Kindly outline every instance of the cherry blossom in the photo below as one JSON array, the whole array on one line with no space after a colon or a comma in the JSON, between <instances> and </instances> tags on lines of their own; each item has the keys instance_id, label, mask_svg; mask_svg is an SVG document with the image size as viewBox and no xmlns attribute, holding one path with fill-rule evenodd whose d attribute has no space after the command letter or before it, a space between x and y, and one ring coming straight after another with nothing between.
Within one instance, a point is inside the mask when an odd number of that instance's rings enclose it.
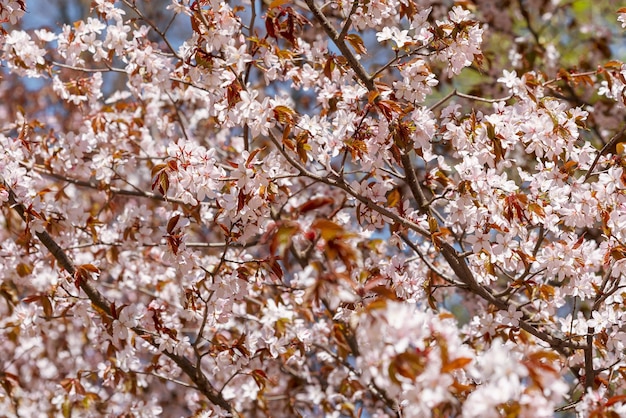
<instances>
[{"instance_id":1,"label":"cherry blossom","mask_svg":"<svg viewBox=\"0 0 626 418\"><path fill-rule=\"evenodd\" d=\"M617 55L626 10L595 17L580 4L532 1L503 3L486 0L450 3L425 0L374 0L369 2L170 0L165 1L95 0L75 22L68 13L48 16L27 2L0 0L0 207L0 403L8 416L188 416L485 417L616 416L624 414L626 227L624 128L626 68Z\"/></svg>"}]
</instances>

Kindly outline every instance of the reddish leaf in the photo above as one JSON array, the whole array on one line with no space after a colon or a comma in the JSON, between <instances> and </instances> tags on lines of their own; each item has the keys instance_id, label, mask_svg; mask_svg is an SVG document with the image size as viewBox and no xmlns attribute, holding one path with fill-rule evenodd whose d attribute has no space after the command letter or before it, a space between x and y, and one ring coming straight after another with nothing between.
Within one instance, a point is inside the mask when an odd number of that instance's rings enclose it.
<instances>
[{"instance_id":1,"label":"reddish leaf","mask_svg":"<svg viewBox=\"0 0 626 418\"><path fill-rule=\"evenodd\" d=\"M270 254L274 256L277 252L284 256L287 249L291 246L292 238L300 229L299 225L295 223L282 223L278 228L270 244Z\"/></svg>"},{"instance_id":2,"label":"reddish leaf","mask_svg":"<svg viewBox=\"0 0 626 418\"><path fill-rule=\"evenodd\" d=\"M348 34L345 38L350 44L358 54L363 55L367 54L367 51L364 45L363 41L358 35L354 34Z\"/></svg>"},{"instance_id":3,"label":"reddish leaf","mask_svg":"<svg viewBox=\"0 0 626 418\"><path fill-rule=\"evenodd\" d=\"M274 0L269 4L268 9L272 9L280 7L284 5L285 4L289 3L290 0Z\"/></svg>"},{"instance_id":4,"label":"reddish leaf","mask_svg":"<svg viewBox=\"0 0 626 418\"><path fill-rule=\"evenodd\" d=\"M461 357L453 360L443 365L441 369L441 373L447 373L460 369L464 368L467 365L472 362L472 358L467 358Z\"/></svg>"},{"instance_id":5,"label":"reddish leaf","mask_svg":"<svg viewBox=\"0 0 626 418\"><path fill-rule=\"evenodd\" d=\"M275 26L275 21L273 17L272 17L269 12L265 20L265 28L267 33L269 37L276 39L277 37Z\"/></svg>"},{"instance_id":6,"label":"reddish leaf","mask_svg":"<svg viewBox=\"0 0 626 418\"><path fill-rule=\"evenodd\" d=\"M276 259L272 259L267 262L267 266L273 277L272 278L277 281L281 281L283 278L284 274L282 269L280 265Z\"/></svg>"},{"instance_id":7,"label":"reddish leaf","mask_svg":"<svg viewBox=\"0 0 626 418\"><path fill-rule=\"evenodd\" d=\"M262 370L258 369L256 369L252 371L251 370L250 374L261 391L265 389L268 378L267 374Z\"/></svg>"},{"instance_id":8,"label":"reddish leaf","mask_svg":"<svg viewBox=\"0 0 626 418\"><path fill-rule=\"evenodd\" d=\"M53 309L51 301L49 297L47 296L42 296L41 299L44 315L48 318L50 318L53 314Z\"/></svg>"},{"instance_id":9,"label":"reddish leaf","mask_svg":"<svg viewBox=\"0 0 626 418\"><path fill-rule=\"evenodd\" d=\"M23 277L27 276L31 274L33 270L33 266L30 264L23 263L19 263L16 267L16 271L19 276Z\"/></svg>"},{"instance_id":10,"label":"reddish leaf","mask_svg":"<svg viewBox=\"0 0 626 418\"><path fill-rule=\"evenodd\" d=\"M605 406L609 407L617 403L626 403L626 395L617 395L612 397L607 400Z\"/></svg>"},{"instance_id":11,"label":"reddish leaf","mask_svg":"<svg viewBox=\"0 0 626 418\"><path fill-rule=\"evenodd\" d=\"M246 166L250 165L253 161L257 154L265 149L265 147L261 147L263 148L258 148L252 151L246 161Z\"/></svg>"},{"instance_id":12,"label":"reddish leaf","mask_svg":"<svg viewBox=\"0 0 626 418\"><path fill-rule=\"evenodd\" d=\"M605 68L612 70L620 70L622 67L622 62L614 60L613 60L604 64L604 68Z\"/></svg>"},{"instance_id":13,"label":"reddish leaf","mask_svg":"<svg viewBox=\"0 0 626 418\"><path fill-rule=\"evenodd\" d=\"M376 90L372 91L371 90L368 94L368 103L370 104L374 103L378 100L380 96L380 92Z\"/></svg>"},{"instance_id":14,"label":"reddish leaf","mask_svg":"<svg viewBox=\"0 0 626 418\"><path fill-rule=\"evenodd\" d=\"M425 370L427 359L424 355L416 352L405 352L396 356L389 365L389 375L392 381L398 384L400 383L398 375L411 380L414 380Z\"/></svg>"},{"instance_id":15,"label":"reddish leaf","mask_svg":"<svg viewBox=\"0 0 626 418\"><path fill-rule=\"evenodd\" d=\"M334 201L334 199L329 197L317 197L319 198L314 198L306 202L298 207L298 212L302 213L306 213L310 211L314 210L326 205L332 204Z\"/></svg>"},{"instance_id":16,"label":"reddish leaf","mask_svg":"<svg viewBox=\"0 0 626 418\"><path fill-rule=\"evenodd\" d=\"M387 195L387 205L390 207L396 207L400 202L402 197L399 188L393 188Z\"/></svg>"},{"instance_id":17,"label":"reddish leaf","mask_svg":"<svg viewBox=\"0 0 626 418\"><path fill-rule=\"evenodd\" d=\"M151 176L154 177L160 172L166 168L168 166L165 164L158 164L154 166L153 167L151 171Z\"/></svg>"},{"instance_id":18,"label":"reddish leaf","mask_svg":"<svg viewBox=\"0 0 626 418\"><path fill-rule=\"evenodd\" d=\"M344 234L345 232L343 227L337 224L332 221L324 219L317 219L312 223L311 227L320 231L322 238L327 241L331 240L335 238Z\"/></svg>"},{"instance_id":19,"label":"reddish leaf","mask_svg":"<svg viewBox=\"0 0 626 418\"><path fill-rule=\"evenodd\" d=\"M96 274L100 273L100 271L95 265L91 264L83 264L78 267L80 268L91 273L96 273Z\"/></svg>"},{"instance_id":20,"label":"reddish leaf","mask_svg":"<svg viewBox=\"0 0 626 418\"><path fill-rule=\"evenodd\" d=\"M294 116L296 113L294 110L286 106L280 105L273 108L274 115L277 121L282 124L288 125L292 125L294 122Z\"/></svg>"},{"instance_id":21,"label":"reddish leaf","mask_svg":"<svg viewBox=\"0 0 626 418\"><path fill-rule=\"evenodd\" d=\"M180 214L178 214L174 216L168 221L167 228L167 230L168 234L172 234L180 218Z\"/></svg>"}]
</instances>

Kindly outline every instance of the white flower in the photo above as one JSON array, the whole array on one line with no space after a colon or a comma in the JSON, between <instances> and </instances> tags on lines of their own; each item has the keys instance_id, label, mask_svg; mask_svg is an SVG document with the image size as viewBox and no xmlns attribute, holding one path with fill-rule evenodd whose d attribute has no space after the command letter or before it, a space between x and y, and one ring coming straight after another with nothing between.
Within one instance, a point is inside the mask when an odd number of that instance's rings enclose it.
<instances>
[{"instance_id":1,"label":"white flower","mask_svg":"<svg viewBox=\"0 0 626 418\"><path fill-rule=\"evenodd\" d=\"M458 23L462 23L464 21L468 20L471 15L469 11L464 9L460 6L454 6L452 10L450 11L448 15L451 21L458 24Z\"/></svg>"},{"instance_id":2,"label":"white flower","mask_svg":"<svg viewBox=\"0 0 626 418\"><path fill-rule=\"evenodd\" d=\"M191 16L191 12L189 9L189 0L171 0L171 4L167 6L166 10L172 10L177 14L185 14Z\"/></svg>"},{"instance_id":3,"label":"white flower","mask_svg":"<svg viewBox=\"0 0 626 418\"><path fill-rule=\"evenodd\" d=\"M6 36L3 49L7 55L9 68L18 74L22 75L26 75L30 77L39 77L41 76L37 67L45 64L44 56L47 51L38 47L27 32L14 30Z\"/></svg>"},{"instance_id":4,"label":"white flower","mask_svg":"<svg viewBox=\"0 0 626 418\"><path fill-rule=\"evenodd\" d=\"M3 0L0 4L0 22L9 22L14 25L22 18L25 13L25 6L23 1L13 0Z\"/></svg>"},{"instance_id":5,"label":"white flower","mask_svg":"<svg viewBox=\"0 0 626 418\"><path fill-rule=\"evenodd\" d=\"M392 40L396 43L398 48L402 48L407 44L413 42L413 39L408 35L409 31L407 30L401 30L396 27L384 27L382 31L377 33L376 35L378 42L383 42L387 40Z\"/></svg>"}]
</instances>

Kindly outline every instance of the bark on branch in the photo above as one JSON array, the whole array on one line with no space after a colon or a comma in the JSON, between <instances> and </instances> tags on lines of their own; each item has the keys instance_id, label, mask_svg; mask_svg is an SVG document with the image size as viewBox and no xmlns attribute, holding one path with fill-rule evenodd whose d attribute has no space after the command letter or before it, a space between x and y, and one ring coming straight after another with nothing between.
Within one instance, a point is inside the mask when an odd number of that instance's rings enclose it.
<instances>
[{"instance_id":1,"label":"bark on branch","mask_svg":"<svg viewBox=\"0 0 626 418\"><path fill-rule=\"evenodd\" d=\"M214 404L233 414L235 413L234 409L212 385L204 374L187 358L163 349L163 354L175 362L194 384L196 389L204 395ZM66 252L62 249L47 231L34 232L40 242L45 246L61 267L73 277L77 275L77 268ZM92 281L89 277L77 281L79 286L97 308L113 318L111 310L112 303L93 285ZM10 186L0 179L0 184L9 192L8 202L26 224L32 220L32 216L24 206L18 202L15 194ZM134 332L156 348L153 334L139 327L132 327Z\"/></svg>"}]
</instances>

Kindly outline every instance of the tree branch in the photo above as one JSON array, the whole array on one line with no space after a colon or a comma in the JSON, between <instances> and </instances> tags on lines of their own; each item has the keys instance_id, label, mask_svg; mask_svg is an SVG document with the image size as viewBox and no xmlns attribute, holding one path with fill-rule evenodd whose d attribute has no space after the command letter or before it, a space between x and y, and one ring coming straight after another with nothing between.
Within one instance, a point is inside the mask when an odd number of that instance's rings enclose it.
<instances>
[{"instance_id":1,"label":"tree branch","mask_svg":"<svg viewBox=\"0 0 626 418\"><path fill-rule=\"evenodd\" d=\"M417 202L420 213L427 213L429 208L427 200L419 183L417 179L417 176L410 157L409 153L402 151L401 158L402 165L404 169L405 173L405 180L410 189L413 196Z\"/></svg>"},{"instance_id":2,"label":"tree branch","mask_svg":"<svg viewBox=\"0 0 626 418\"><path fill-rule=\"evenodd\" d=\"M310 172L286 152L274 135L270 133L271 139L281 153L291 165L298 169L301 174L335 187L339 187L364 204L369 208L413 230L423 236L431 238L430 232L394 213L357 193L341 179L335 180L329 177L323 177L317 176ZM508 310L509 306L507 302L497 298L484 287L478 284L472 272L466 262L450 244L440 241L439 245L444 258L460 280L466 285L471 292L481 297L501 310ZM333 41L357 76L370 92L378 91L373 80L346 44L342 35L336 31L322 12L315 4L314 0L305 0L306 4L330 39ZM548 344L555 350L564 355L569 355L571 349L580 349L585 347L553 336L535 327L528 322L529 314L519 307L524 316L520 322L521 328ZM427 202L419 184L412 162L407 151L400 157L405 173L407 183L422 212L430 212ZM489 102L498 102L506 99L487 99L454 91L454 95L468 99ZM452 96L446 96L446 100Z\"/></svg>"},{"instance_id":3,"label":"tree branch","mask_svg":"<svg viewBox=\"0 0 626 418\"><path fill-rule=\"evenodd\" d=\"M111 193L115 195L140 197L165 202L175 203L189 208L189 204L185 203L182 199L179 199L141 190L137 187L133 190L123 189L108 185L104 188L99 185L92 182L73 178L60 174L52 172L41 166L35 165L32 166L24 165L26 168L31 169L45 176L60 180L74 185ZM206 205L215 208L215 205L207 202L199 202L200 205Z\"/></svg>"},{"instance_id":4,"label":"tree branch","mask_svg":"<svg viewBox=\"0 0 626 418\"><path fill-rule=\"evenodd\" d=\"M595 376L595 372L593 364L593 343L595 330L594 327L588 327L588 330L586 338L587 345L584 350L584 360L585 380L584 382L585 390L593 389L594 385Z\"/></svg>"},{"instance_id":5,"label":"tree branch","mask_svg":"<svg viewBox=\"0 0 626 418\"><path fill-rule=\"evenodd\" d=\"M371 209L386 217L387 217L427 238L431 238L431 233L418 225L394 213L359 194L346 184L330 177L322 177L311 173L285 151L274 135L270 131L270 138L277 148L292 166L299 170L300 174L331 186L340 188ZM471 292L481 297L488 302L501 310L508 311L509 305L504 301L497 298L476 282L471 271L462 256L449 244L443 241L439 243L442 255L460 280L466 285ZM586 346L563 340L535 327L528 322L529 316L527 312L520 309L524 316L520 321L520 327L534 336L550 345L553 349L566 356L570 355L572 349L582 349Z\"/></svg>"},{"instance_id":6,"label":"tree branch","mask_svg":"<svg viewBox=\"0 0 626 418\"><path fill-rule=\"evenodd\" d=\"M356 75L369 91L378 91L373 80L349 48L345 42L345 34L343 30L341 34L337 32L320 9L315 4L314 0L304 0L308 7L329 37L337 47L348 62L351 68L355 71Z\"/></svg>"},{"instance_id":7,"label":"tree branch","mask_svg":"<svg viewBox=\"0 0 626 418\"><path fill-rule=\"evenodd\" d=\"M595 168L598 163L599 159L608 152L610 148L616 145L623 137L626 130L626 124L619 132L614 135L604 147L600 150L596 156L584 178L584 181L587 181L590 176L592 175Z\"/></svg>"},{"instance_id":8,"label":"tree branch","mask_svg":"<svg viewBox=\"0 0 626 418\"><path fill-rule=\"evenodd\" d=\"M235 412L233 408L215 389L200 369L196 368L190 360L167 350L162 350L163 354L176 363L195 385L195 388L208 398L212 403L231 413ZM40 232L34 231L37 237L64 270L68 272L72 277L76 277L78 271L73 262L65 252L56 242L49 233L44 230ZM112 304L92 283L91 277L83 278L76 283L85 293L93 304L100 310L110 317L114 317L111 309ZM17 202L16 196L11 187L5 183L1 178L0 183L6 188L9 194L8 201L12 209L16 211L23 221L28 224L31 219L31 215L23 205ZM153 334L139 327L131 327L132 330L150 344L156 347Z\"/></svg>"}]
</instances>

